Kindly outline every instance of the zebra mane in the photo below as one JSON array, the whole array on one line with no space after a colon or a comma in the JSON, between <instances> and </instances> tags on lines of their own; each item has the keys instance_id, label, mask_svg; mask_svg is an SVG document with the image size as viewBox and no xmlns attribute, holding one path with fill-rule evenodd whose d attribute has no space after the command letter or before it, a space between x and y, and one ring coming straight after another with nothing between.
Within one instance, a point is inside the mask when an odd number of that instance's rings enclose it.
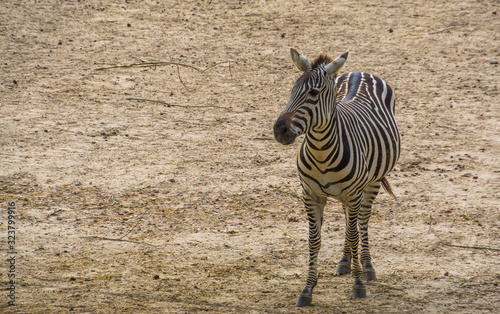
<instances>
[{"instance_id":1,"label":"zebra mane","mask_svg":"<svg viewBox=\"0 0 500 314\"><path fill-rule=\"evenodd\" d=\"M300 84L304 82L308 81L311 76L311 71L318 68L322 66L324 66L330 63L334 60L333 58L326 54L322 53L322 54L318 55L313 61L309 70L304 71L297 81L296 84Z\"/></svg>"},{"instance_id":2,"label":"zebra mane","mask_svg":"<svg viewBox=\"0 0 500 314\"><path fill-rule=\"evenodd\" d=\"M322 65L325 65L330 63L335 60L327 54L323 53L322 53L315 58L312 63L312 69L315 69Z\"/></svg>"}]
</instances>

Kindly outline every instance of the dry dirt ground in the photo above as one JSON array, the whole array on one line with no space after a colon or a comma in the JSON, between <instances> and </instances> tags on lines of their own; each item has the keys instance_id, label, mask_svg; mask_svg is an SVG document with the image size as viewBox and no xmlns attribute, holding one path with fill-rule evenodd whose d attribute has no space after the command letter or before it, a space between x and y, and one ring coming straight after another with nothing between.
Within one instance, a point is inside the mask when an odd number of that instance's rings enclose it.
<instances>
[{"instance_id":1,"label":"dry dirt ground","mask_svg":"<svg viewBox=\"0 0 500 314\"><path fill-rule=\"evenodd\" d=\"M500 214L498 210L500 186L499 82L500 4L497 0L369 1L113 1L4 1L0 5L0 140L1 146L0 185L1 192L0 225L0 313L190 313L194 312L261 313L487 313L500 312ZM338 203L327 204L320 264L320 279L310 308L296 309L295 301L304 284L307 261L307 227L294 160L301 141L286 147L273 140L272 125L287 101L294 80L300 75L289 58L290 46L311 58L323 51L336 56L351 49L346 71L365 71L378 75L394 87L397 97L397 117L402 135L402 155L396 169L388 176L398 197L397 203L384 192L378 197L370 227L373 259L379 280L367 284L367 299L351 299L351 277L334 277L343 242L344 218ZM8 202L15 202L16 252L15 307L8 307L9 283ZM152 61L183 63L179 66L161 64L157 67L99 68Z\"/></svg>"}]
</instances>

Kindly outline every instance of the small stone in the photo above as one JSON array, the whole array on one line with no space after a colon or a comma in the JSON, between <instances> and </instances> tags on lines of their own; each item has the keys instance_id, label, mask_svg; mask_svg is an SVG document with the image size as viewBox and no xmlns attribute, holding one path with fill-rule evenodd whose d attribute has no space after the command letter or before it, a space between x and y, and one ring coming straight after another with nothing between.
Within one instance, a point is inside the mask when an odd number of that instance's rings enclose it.
<instances>
[{"instance_id":1,"label":"small stone","mask_svg":"<svg viewBox=\"0 0 500 314\"><path fill-rule=\"evenodd\" d=\"M498 64L498 61L497 60L494 60L490 61L490 64Z\"/></svg>"}]
</instances>

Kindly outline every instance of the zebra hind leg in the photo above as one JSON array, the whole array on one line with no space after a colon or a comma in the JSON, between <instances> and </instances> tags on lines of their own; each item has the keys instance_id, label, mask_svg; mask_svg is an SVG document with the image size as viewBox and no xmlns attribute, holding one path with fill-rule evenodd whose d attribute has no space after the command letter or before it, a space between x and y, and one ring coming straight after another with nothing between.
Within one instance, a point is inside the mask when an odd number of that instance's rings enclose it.
<instances>
[{"instance_id":1,"label":"zebra hind leg","mask_svg":"<svg viewBox=\"0 0 500 314\"><path fill-rule=\"evenodd\" d=\"M359 192L359 195L355 196L343 207L346 211L346 231L345 238L350 250L351 263L351 272L354 280L353 291L353 298L366 298L366 290L361 277L362 270L361 269L359 255L359 249L360 235L358 225L358 220L361 207L363 200L363 194ZM347 258L346 254L347 249L345 247L344 257Z\"/></svg>"},{"instance_id":2,"label":"zebra hind leg","mask_svg":"<svg viewBox=\"0 0 500 314\"><path fill-rule=\"evenodd\" d=\"M309 265L307 278L305 287L298 297L297 302L297 307L309 306L312 301L312 291L316 284L318 275L317 271L318 263L318 256L321 245L321 229L323 218L323 210L326 203L326 197L322 197L314 195L308 195L304 192L304 202L306 207L309 225L309 238L308 242L309 250Z\"/></svg>"},{"instance_id":3,"label":"zebra hind leg","mask_svg":"<svg viewBox=\"0 0 500 314\"><path fill-rule=\"evenodd\" d=\"M366 289L362 281L361 276L362 271L359 262L359 249L360 235L358 227L358 223L359 213L361 207L362 201L362 196L355 198L351 201L347 212L347 226L346 235L347 241L351 249L351 267L352 275L354 280L353 291L353 298L366 298Z\"/></svg>"},{"instance_id":4,"label":"zebra hind leg","mask_svg":"<svg viewBox=\"0 0 500 314\"><path fill-rule=\"evenodd\" d=\"M371 216L371 210L373 202L377 195L380 189L381 181L378 181L371 184L366 187L363 193L363 201L358 219L359 228L360 232L361 244L361 262L363 270L362 275L363 280L367 281L376 280L376 274L371 262L371 256L369 251L368 228L368 223Z\"/></svg>"}]
</instances>

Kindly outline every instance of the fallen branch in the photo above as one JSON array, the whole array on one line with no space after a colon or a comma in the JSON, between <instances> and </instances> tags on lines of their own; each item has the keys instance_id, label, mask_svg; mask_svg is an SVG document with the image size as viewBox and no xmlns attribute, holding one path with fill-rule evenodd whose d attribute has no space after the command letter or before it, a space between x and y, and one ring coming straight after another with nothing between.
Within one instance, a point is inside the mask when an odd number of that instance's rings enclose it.
<instances>
[{"instance_id":1,"label":"fallen branch","mask_svg":"<svg viewBox=\"0 0 500 314\"><path fill-rule=\"evenodd\" d=\"M142 217L138 217L138 219L135 225L131 228L130 229L127 233L120 237L118 240L122 240L123 239L131 233L137 226L141 221L141 219L144 217L140 216Z\"/></svg>"},{"instance_id":2,"label":"fallen branch","mask_svg":"<svg viewBox=\"0 0 500 314\"><path fill-rule=\"evenodd\" d=\"M431 34L435 34L443 32L448 30L454 27L461 26L466 26L470 24L466 23L460 24L456 23L452 23L452 24L440 30L434 32L428 33Z\"/></svg>"},{"instance_id":3,"label":"fallen branch","mask_svg":"<svg viewBox=\"0 0 500 314\"><path fill-rule=\"evenodd\" d=\"M161 66L181 66L191 68L197 71L202 72L207 71L201 69L197 67L186 64L175 62L151 61L153 62L146 62L136 63L124 65L119 65L104 67L98 68L94 70L100 71L103 70L122 68L143 67L152 67L156 69L156 67Z\"/></svg>"},{"instance_id":4,"label":"fallen branch","mask_svg":"<svg viewBox=\"0 0 500 314\"><path fill-rule=\"evenodd\" d=\"M431 34L435 34L443 32L450 29L454 27L455 26L450 26L448 27L447 27L443 29L433 32L429 33L429 34L433 35Z\"/></svg>"},{"instance_id":5,"label":"fallen branch","mask_svg":"<svg viewBox=\"0 0 500 314\"><path fill-rule=\"evenodd\" d=\"M450 129L454 131L458 131L458 129L448 126L444 125L436 125L439 127Z\"/></svg>"},{"instance_id":6,"label":"fallen branch","mask_svg":"<svg viewBox=\"0 0 500 314\"><path fill-rule=\"evenodd\" d=\"M471 246L461 245L451 244L446 242L441 239L441 237L434 232L432 232L439 240L438 244L441 244L445 246L460 248L467 249L487 250L496 251L500 251L500 248L494 248L478 246ZM430 226L431 226L432 223L432 218L430 214L430 223L429 221ZM429 227L429 232L431 232L431 228L432 227Z\"/></svg>"},{"instance_id":7,"label":"fallen branch","mask_svg":"<svg viewBox=\"0 0 500 314\"><path fill-rule=\"evenodd\" d=\"M148 245L153 247L157 247L159 246L155 245L144 242L129 240L127 240L119 238L112 238L97 236L84 236L84 238L90 238L104 240L110 241L129 242L137 244L143 244Z\"/></svg>"},{"instance_id":8,"label":"fallen branch","mask_svg":"<svg viewBox=\"0 0 500 314\"><path fill-rule=\"evenodd\" d=\"M461 248L468 249L486 250L496 251L500 251L500 248L493 248L477 246L467 246L451 244L441 241L440 242L440 243L446 246Z\"/></svg>"},{"instance_id":9,"label":"fallen branch","mask_svg":"<svg viewBox=\"0 0 500 314\"><path fill-rule=\"evenodd\" d=\"M45 218L48 218L52 216L56 216L57 214L58 213L62 211L63 210L59 208L57 209L53 212L46 216L48 217ZM59 201L58 205L60 203Z\"/></svg>"},{"instance_id":10,"label":"fallen branch","mask_svg":"<svg viewBox=\"0 0 500 314\"><path fill-rule=\"evenodd\" d=\"M204 73L210 69L222 64L228 63L231 80L233 77L231 69L231 65L230 61L223 62L217 63L204 69L199 68L188 64L170 61L167 62L163 61L146 61L132 55L132 57L141 61L140 63L135 63L124 65L118 65L103 67L95 69L95 70L99 71L111 69L127 68L142 67L152 67L156 70L157 67L162 66L175 66L177 69L177 74L180 82L186 89L191 90L184 82L181 77L179 67L185 67L193 69L201 73Z\"/></svg>"},{"instance_id":11,"label":"fallen branch","mask_svg":"<svg viewBox=\"0 0 500 314\"><path fill-rule=\"evenodd\" d=\"M173 107L192 108L215 108L222 109L230 111L232 111L232 108L218 106L208 105L190 106L192 105L177 105L171 104L167 102L158 100L153 100L141 98L126 98L126 100L144 101L148 102L159 103L167 106L168 107Z\"/></svg>"},{"instance_id":12,"label":"fallen branch","mask_svg":"<svg viewBox=\"0 0 500 314\"><path fill-rule=\"evenodd\" d=\"M141 61L140 63L136 63L123 65L118 65L103 67L95 69L96 71L100 71L104 70L122 68L145 67L151 67L155 68L161 66L170 66L185 67L190 68L202 73L206 72L209 70L222 64L228 64L231 77L232 79L231 66L231 61L220 62L208 67L204 69L199 68L188 64L176 62L168 61L169 62L161 61L145 61L135 56L131 56Z\"/></svg>"},{"instance_id":13,"label":"fallen branch","mask_svg":"<svg viewBox=\"0 0 500 314\"><path fill-rule=\"evenodd\" d=\"M156 70L157 66L175 66L177 69L177 74L179 79L181 83L186 89L190 90L183 81L181 77L179 67L185 67L193 69L199 72L204 73L207 69L203 70L197 67L186 64L175 62L169 62L155 61L147 62L134 56L132 57L139 59L142 63L136 63L125 65L118 65L106 67L99 68L95 69L98 71L111 69L122 68L145 67L152 67Z\"/></svg>"},{"instance_id":14,"label":"fallen branch","mask_svg":"<svg viewBox=\"0 0 500 314\"><path fill-rule=\"evenodd\" d=\"M229 71L232 79L233 77L231 71L231 61L227 61L223 62L215 63L214 65L210 66L203 70L201 71L204 72L208 71L208 70L218 66L222 64L224 64L228 63Z\"/></svg>"}]
</instances>

